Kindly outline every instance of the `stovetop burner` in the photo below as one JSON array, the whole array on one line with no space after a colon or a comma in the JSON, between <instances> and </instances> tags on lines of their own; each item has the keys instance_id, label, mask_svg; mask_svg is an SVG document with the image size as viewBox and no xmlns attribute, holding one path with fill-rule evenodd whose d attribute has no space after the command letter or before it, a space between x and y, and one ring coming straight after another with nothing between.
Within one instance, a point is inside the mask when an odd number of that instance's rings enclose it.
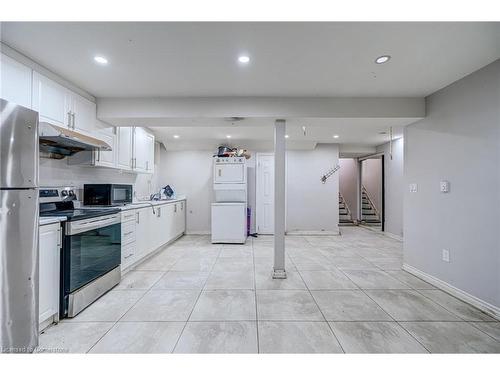
<instances>
[{"instance_id":1,"label":"stovetop burner","mask_svg":"<svg viewBox=\"0 0 500 375\"><path fill-rule=\"evenodd\" d=\"M82 220L83 219L92 218L111 214L120 212L120 209L58 209L42 212L40 212L40 216L43 217L66 216L68 221Z\"/></svg>"},{"instance_id":2,"label":"stovetop burner","mask_svg":"<svg viewBox=\"0 0 500 375\"><path fill-rule=\"evenodd\" d=\"M102 208L82 209L75 206L76 199L75 188L69 187L57 187L53 188L44 188L40 189L40 217L46 217L63 216L67 217L67 221L73 221L109 215L120 212L120 208Z\"/></svg>"}]
</instances>

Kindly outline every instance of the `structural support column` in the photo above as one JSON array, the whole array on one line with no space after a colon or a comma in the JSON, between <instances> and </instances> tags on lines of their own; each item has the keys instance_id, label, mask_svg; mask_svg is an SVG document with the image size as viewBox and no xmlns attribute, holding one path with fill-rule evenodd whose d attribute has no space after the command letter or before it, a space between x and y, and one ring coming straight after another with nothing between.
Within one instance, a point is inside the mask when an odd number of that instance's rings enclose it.
<instances>
[{"instance_id":1,"label":"structural support column","mask_svg":"<svg viewBox=\"0 0 500 375\"><path fill-rule=\"evenodd\" d=\"M285 163L286 142L285 138L286 126L285 120L275 120L274 143L274 193L274 257L273 278L280 279L286 278L285 263L285 214L286 210L285 189L286 178Z\"/></svg>"}]
</instances>

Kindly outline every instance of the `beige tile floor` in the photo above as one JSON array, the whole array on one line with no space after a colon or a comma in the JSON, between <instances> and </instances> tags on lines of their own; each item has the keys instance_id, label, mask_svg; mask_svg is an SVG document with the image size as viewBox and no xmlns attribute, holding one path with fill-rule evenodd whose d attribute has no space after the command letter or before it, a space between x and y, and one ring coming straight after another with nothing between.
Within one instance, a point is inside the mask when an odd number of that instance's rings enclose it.
<instances>
[{"instance_id":1,"label":"beige tile floor","mask_svg":"<svg viewBox=\"0 0 500 375\"><path fill-rule=\"evenodd\" d=\"M500 322L401 270L402 260L402 244L378 233L359 228L342 228L342 235L329 237L295 236L286 238L288 279L272 280L271 275L273 257L272 237L249 238L245 245L212 245L208 236L184 236L126 274L120 284L73 319L64 320L41 333L39 352L140 353L414 353L443 352L447 353L486 352L500 353Z\"/></svg>"}]
</instances>

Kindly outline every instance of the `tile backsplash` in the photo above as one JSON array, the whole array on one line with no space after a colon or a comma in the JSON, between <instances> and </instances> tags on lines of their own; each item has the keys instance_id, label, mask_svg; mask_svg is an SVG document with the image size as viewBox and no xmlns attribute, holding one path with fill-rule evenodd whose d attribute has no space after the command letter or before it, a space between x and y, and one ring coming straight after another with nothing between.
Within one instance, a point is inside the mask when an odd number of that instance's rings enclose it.
<instances>
[{"instance_id":1,"label":"tile backsplash","mask_svg":"<svg viewBox=\"0 0 500 375\"><path fill-rule=\"evenodd\" d=\"M61 186L65 185L72 186L82 189L85 183L115 183L130 184L134 185L134 194L137 199L141 199L147 197L158 190L158 172L159 166L155 164L155 174L139 174L126 172L114 169L68 165L67 159L63 159L59 160L53 159L40 158L39 183L40 187L49 186Z\"/></svg>"}]
</instances>

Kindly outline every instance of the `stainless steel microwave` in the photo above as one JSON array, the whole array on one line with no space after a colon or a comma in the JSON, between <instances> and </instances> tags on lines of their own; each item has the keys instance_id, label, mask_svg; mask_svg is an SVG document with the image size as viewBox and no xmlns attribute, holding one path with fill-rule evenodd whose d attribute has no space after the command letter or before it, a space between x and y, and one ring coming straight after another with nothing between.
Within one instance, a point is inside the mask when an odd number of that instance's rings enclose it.
<instances>
[{"instance_id":1,"label":"stainless steel microwave","mask_svg":"<svg viewBox=\"0 0 500 375\"><path fill-rule=\"evenodd\" d=\"M89 206L111 206L122 205L132 203L133 189L132 185L116 184L84 184L84 205Z\"/></svg>"}]
</instances>

